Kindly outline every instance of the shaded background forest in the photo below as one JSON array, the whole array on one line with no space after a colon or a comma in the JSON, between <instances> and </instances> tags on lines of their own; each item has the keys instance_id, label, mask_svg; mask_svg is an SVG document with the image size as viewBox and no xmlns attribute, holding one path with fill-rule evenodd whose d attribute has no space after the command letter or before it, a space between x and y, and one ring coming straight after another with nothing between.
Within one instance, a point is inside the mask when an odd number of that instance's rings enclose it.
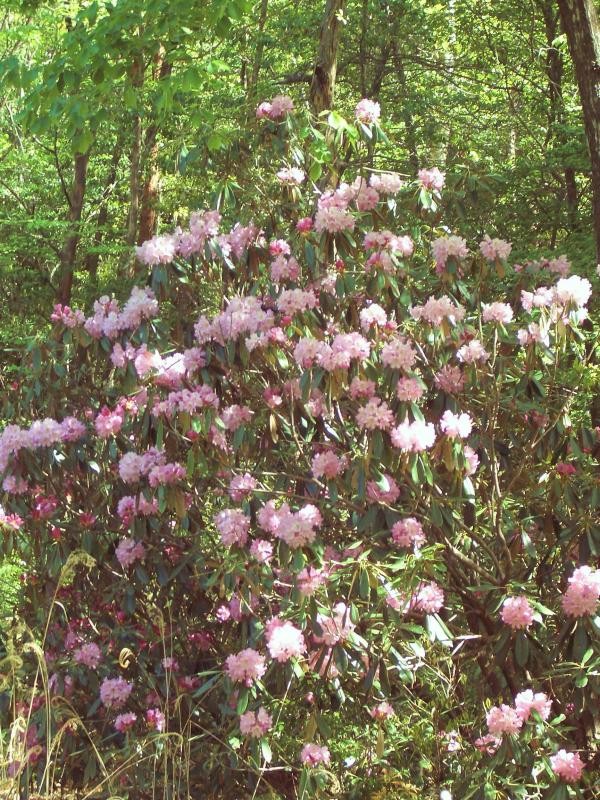
<instances>
[{"instance_id":1,"label":"shaded background forest","mask_svg":"<svg viewBox=\"0 0 600 800\"><path fill-rule=\"evenodd\" d=\"M229 220L264 217L263 198L252 189L259 166L254 143L260 132L253 113L259 100L280 92L291 94L299 107L308 102L319 48L331 46L332 24L337 42L336 109L344 115L364 96L380 102L385 127L402 146L387 147L385 167L412 176L419 167L437 166L448 173L444 220L461 220L462 230L476 237L488 232L517 242L514 253L567 254L579 274L589 273L596 261L590 216L592 195L588 149L571 60L555 0L318 0L259 0L114 0L110 2L45 2L4 0L0 23L0 344L4 363L12 361L27 337L45 327L55 300L80 304L134 280L133 245L184 220L192 209L216 205Z\"/></svg>"}]
</instances>

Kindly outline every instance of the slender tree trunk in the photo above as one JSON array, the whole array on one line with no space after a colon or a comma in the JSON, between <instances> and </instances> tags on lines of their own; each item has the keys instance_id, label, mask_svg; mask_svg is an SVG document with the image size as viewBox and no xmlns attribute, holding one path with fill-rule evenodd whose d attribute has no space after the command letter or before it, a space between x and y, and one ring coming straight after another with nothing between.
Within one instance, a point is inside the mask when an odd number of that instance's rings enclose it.
<instances>
[{"instance_id":1,"label":"slender tree trunk","mask_svg":"<svg viewBox=\"0 0 600 800\"><path fill-rule=\"evenodd\" d=\"M89 152L79 153L74 156L74 174L72 187L70 195L70 205L68 218L70 225L66 240L61 255L61 261L60 280L57 295L57 302L64 304L69 304L71 299L76 253L80 236L79 225L81 218L85 195Z\"/></svg>"},{"instance_id":2,"label":"slender tree trunk","mask_svg":"<svg viewBox=\"0 0 600 800\"><path fill-rule=\"evenodd\" d=\"M575 168L564 166L564 173L568 220L570 228L576 230L580 227L578 202L579 198L576 181Z\"/></svg>"},{"instance_id":3,"label":"slender tree trunk","mask_svg":"<svg viewBox=\"0 0 600 800\"><path fill-rule=\"evenodd\" d=\"M141 208L139 218L138 245L149 239L155 234L157 225L160 178L160 171L158 165L158 126L155 122L147 127L144 142L144 150L146 154L146 176L142 190ZM160 80L171 74L172 66L164 57L162 50L156 60L155 73L154 77Z\"/></svg>"},{"instance_id":4,"label":"slender tree trunk","mask_svg":"<svg viewBox=\"0 0 600 800\"><path fill-rule=\"evenodd\" d=\"M247 87L247 92L251 114L253 112L252 103L256 98L256 89L263 57L265 41L264 38L264 29L266 24L268 9L268 0L261 0L259 16L256 37L256 45L250 78Z\"/></svg>"},{"instance_id":5,"label":"slender tree trunk","mask_svg":"<svg viewBox=\"0 0 600 800\"><path fill-rule=\"evenodd\" d=\"M94 252L90 252L86 257L86 267L93 281L95 281L99 263L99 251L104 235L104 229L108 220L108 199L112 189L116 181L118 164L120 160L122 151L121 142L117 141L113 153L98 214L94 236L93 245Z\"/></svg>"},{"instance_id":6,"label":"slender tree trunk","mask_svg":"<svg viewBox=\"0 0 600 800\"><path fill-rule=\"evenodd\" d=\"M361 97L367 97L367 92L366 74L367 68L367 51L368 53L367 37L369 25L369 0L363 0L362 4L360 37L359 42L359 61L360 89Z\"/></svg>"},{"instance_id":7,"label":"slender tree trunk","mask_svg":"<svg viewBox=\"0 0 600 800\"><path fill-rule=\"evenodd\" d=\"M405 127L405 137L406 143L409 153L409 160L413 171L416 175L420 167L420 160L418 150L414 120L409 106L406 101L408 90L403 58L395 41L392 46L394 55L394 64L401 90L401 95L399 99L400 112L402 116Z\"/></svg>"},{"instance_id":8,"label":"slender tree trunk","mask_svg":"<svg viewBox=\"0 0 600 800\"><path fill-rule=\"evenodd\" d=\"M318 50L310 90L310 100L315 113L319 114L324 111L333 108L334 94L337 69L337 55L341 30L340 16L343 11L345 0L327 0L320 30Z\"/></svg>"},{"instance_id":9,"label":"slender tree trunk","mask_svg":"<svg viewBox=\"0 0 600 800\"><path fill-rule=\"evenodd\" d=\"M160 173L157 163L158 147L156 139L156 134L149 153L149 163L148 174L143 186L138 235L137 240L138 245L151 238L155 234L157 225L157 209L159 193Z\"/></svg>"},{"instance_id":10,"label":"slender tree trunk","mask_svg":"<svg viewBox=\"0 0 600 800\"><path fill-rule=\"evenodd\" d=\"M129 198L129 206L126 241L129 246L134 246L136 239L138 220L140 189L140 167L142 140L142 122L140 113L136 109L134 116L132 130L132 142L130 163ZM140 89L143 85L143 73L144 69L142 60L139 56L133 64L130 73L132 86L136 89Z\"/></svg>"},{"instance_id":11,"label":"slender tree trunk","mask_svg":"<svg viewBox=\"0 0 600 800\"><path fill-rule=\"evenodd\" d=\"M581 101L591 163L593 220L596 245L597 259L600 263L600 28L594 0L558 0L558 4L562 25L567 37L569 48L574 65Z\"/></svg>"},{"instance_id":12,"label":"slender tree trunk","mask_svg":"<svg viewBox=\"0 0 600 800\"><path fill-rule=\"evenodd\" d=\"M369 99L377 100L379 96L386 74L386 70L391 51L391 47L389 42L385 42L381 49L380 55L376 62L371 83L369 94Z\"/></svg>"},{"instance_id":13,"label":"slender tree trunk","mask_svg":"<svg viewBox=\"0 0 600 800\"><path fill-rule=\"evenodd\" d=\"M559 32L559 14L556 9L554 0L539 0L539 4L543 14L547 41L546 72L548 80L548 95L549 99L547 132L544 146L548 146L555 136L559 144L566 145L566 137L562 124L564 116L563 85L563 78L564 66L561 51L554 45ZM578 229L578 196L575 169L565 165L563 169L564 189L564 197L566 198L568 222L571 229ZM553 233L555 239L557 232L556 227Z\"/></svg>"}]
</instances>

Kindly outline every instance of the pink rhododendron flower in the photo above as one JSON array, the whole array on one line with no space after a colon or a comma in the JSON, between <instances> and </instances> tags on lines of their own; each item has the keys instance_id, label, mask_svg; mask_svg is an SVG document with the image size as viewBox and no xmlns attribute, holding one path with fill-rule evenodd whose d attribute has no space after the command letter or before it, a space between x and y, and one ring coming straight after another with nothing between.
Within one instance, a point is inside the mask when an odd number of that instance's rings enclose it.
<instances>
[{"instance_id":1,"label":"pink rhododendron flower","mask_svg":"<svg viewBox=\"0 0 600 800\"><path fill-rule=\"evenodd\" d=\"M501 618L504 623L515 629L528 629L534 620L534 612L527 598L523 596L505 598L503 603L501 613Z\"/></svg>"},{"instance_id":2,"label":"pink rhododendron flower","mask_svg":"<svg viewBox=\"0 0 600 800\"><path fill-rule=\"evenodd\" d=\"M498 749L502 743L502 739L491 734L487 734L482 737L477 738L474 742L474 746L480 751L488 755L493 755Z\"/></svg>"},{"instance_id":3,"label":"pink rhododendron flower","mask_svg":"<svg viewBox=\"0 0 600 800\"><path fill-rule=\"evenodd\" d=\"M300 273L300 267L297 261L294 257L287 258L283 255L279 255L271 262L270 271L271 279L276 283L280 283L285 280L297 280ZM261 337L265 337L265 334L253 334L249 338L253 341L261 341Z\"/></svg>"},{"instance_id":4,"label":"pink rhododendron flower","mask_svg":"<svg viewBox=\"0 0 600 800\"><path fill-rule=\"evenodd\" d=\"M567 783L574 783L580 779L585 766L578 753L571 752L561 749L554 755L550 757L551 767L555 774Z\"/></svg>"},{"instance_id":5,"label":"pink rhododendron flower","mask_svg":"<svg viewBox=\"0 0 600 800\"><path fill-rule=\"evenodd\" d=\"M164 713L159 708L153 708L146 711L146 720L149 726L160 732L164 732L166 725L166 721Z\"/></svg>"},{"instance_id":6,"label":"pink rhododendron flower","mask_svg":"<svg viewBox=\"0 0 600 800\"><path fill-rule=\"evenodd\" d=\"M480 244L480 249L483 256L490 261L495 261L496 259L503 260L507 259L512 249L512 244L504 240L496 238L492 239L486 234Z\"/></svg>"},{"instance_id":7,"label":"pink rhododendron flower","mask_svg":"<svg viewBox=\"0 0 600 800\"><path fill-rule=\"evenodd\" d=\"M118 732L123 733L127 731L132 728L135 723L137 719L137 715L132 712L128 712L117 716L114 723L114 727Z\"/></svg>"},{"instance_id":8,"label":"pink rhododendron flower","mask_svg":"<svg viewBox=\"0 0 600 800\"><path fill-rule=\"evenodd\" d=\"M345 230L353 230L355 223L355 218L349 211L332 206L329 207L319 208L314 219L314 230L318 233L328 232L333 234L341 232Z\"/></svg>"},{"instance_id":9,"label":"pink rhododendron flower","mask_svg":"<svg viewBox=\"0 0 600 800\"><path fill-rule=\"evenodd\" d=\"M175 463L166 463L153 466L148 473L148 481L150 486L154 488L160 485L172 485L180 481L187 476L186 469L181 464Z\"/></svg>"},{"instance_id":10,"label":"pink rhododendron flower","mask_svg":"<svg viewBox=\"0 0 600 800\"><path fill-rule=\"evenodd\" d=\"M298 168L292 167L290 168L281 168L276 174L281 183L297 186L301 185L307 177L304 171Z\"/></svg>"},{"instance_id":11,"label":"pink rhododendron flower","mask_svg":"<svg viewBox=\"0 0 600 800\"><path fill-rule=\"evenodd\" d=\"M376 391L376 385L374 381L361 379L357 377L354 377L350 385L349 390L350 397L355 400L362 399L369 399L373 397Z\"/></svg>"},{"instance_id":12,"label":"pink rhododendron flower","mask_svg":"<svg viewBox=\"0 0 600 800\"><path fill-rule=\"evenodd\" d=\"M368 332L372 327L376 326L383 327L387 322L387 315L383 308L375 303L373 303L360 311L360 321L361 327L364 332Z\"/></svg>"},{"instance_id":13,"label":"pink rhododendron flower","mask_svg":"<svg viewBox=\"0 0 600 800\"><path fill-rule=\"evenodd\" d=\"M372 173L369 179L370 185L377 191L382 194L391 195L396 194L403 186L403 182L399 175L387 172L389 173Z\"/></svg>"},{"instance_id":14,"label":"pink rhododendron flower","mask_svg":"<svg viewBox=\"0 0 600 800\"><path fill-rule=\"evenodd\" d=\"M517 734L520 730L524 722L522 717L518 714L516 710L505 704L498 707L493 707L486 713L486 720L490 734L501 738L503 734Z\"/></svg>"},{"instance_id":15,"label":"pink rhododendron flower","mask_svg":"<svg viewBox=\"0 0 600 800\"><path fill-rule=\"evenodd\" d=\"M517 332L517 339L522 346L526 346L530 344L539 343L549 347L549 335L548 328L533 322L528 325L527 329L519 329Z\"/></svg>"},{"instance_id":16,"label":"pink rhododendron flower","mask_svg":"<svg viewBox=\"0 0 600 800\"><path fill-rule=\"evenodd\" d=\"M381 354L381 360L384 365L394 369L405 370L409 370L414 364L418 355L410 342L400 337L396 337L391 339L383 346Z\"/></svg>"},{"instance_id":17,"label":"pink rhododendron flower","mask_svg":"<svg viewBox=\"0 0 600 800\"><path fill-rule=\"evenodd\" d=\"M386 474L382 476L379 482L371 481L367 482L367 499L372 502L386 503L392 505L395 503L400 495L400 490L396 482L391 476Z\"/></svg>"},{"instance_id":18,"label":"pink rhododendron flower","mask_svg":"<svg viewBox=\"0 0 600 800\"><path fill-rule=\"evenodd\" d=\"M356 421L359 427L369 430L375 430L377 429L388 430L393 423L394 417L393 413L387 404L378 397L373 397L368 401L366 405L361 407L356 414Z\"/></svg>"},{"instance_id":19,"label":"pink rhododendron flower","mask_svg":"<svg viewBox=\"0 0 600 800\"><path fill-rule=\"evenodd\" d=\"M367 124L371 124L380 119L380 104L365 98L358 102L355 108L355 116L358 121Z\"/></svg>"},{"instance_id":20,"label":"pink rhododendron flower","mask_svg":"<svg viewBox=\"0 0 600 800\"><path fill-rule=\"evenodd\" d=\"M316 536L316 528L320 527L323 521L319 510L311 504L307 504L296 512L290 512L289 507L281 506L274 532L277 537L281 539L290 547L295 549L312 543Z\"/></svg>"},{"instance_id":21,"label":"pink rhododendron flower","mask_svg":"<svg viewBox=\"0 0 600 800\"><path fill-rule=\"evenodd\" d=\"M136 247L135 253L139 261L149 266L153 266L159 264L167 264L172 262L176 255L176 240L174 236L166 235L168 236L155 236Z\"/></svg>"},{"instance_id":22,"label":"pink rhododendron flower","mask_svg":"<svg viewBox=\"0 0 600 800\"><path fill-rule=\"evenodd\" d=\"M243 735L258 738L262 737L272 728L273 719L262 705L256 712L248 711L240 716L240 730Z\"/></svg>"},{"instance_id":23,"label":"pink rhododendron flower","mask_svg":"<svg viewBox=\"0 0 600 800\"><path fill-rule=\"evenodd\" d=\"M368 211L375 208L379 200L379 194L373 187L368 185L365 179L358 176L351 186L355 203L358 211Z\"/></svg>"},{"instance_id":24,"label":"pink rhododendron flower","mask_svg":"<svg viewBox=\"0 0 600 800\"><path fill-rule=\"evenodd\" d=\"M291 97L284 95L276 95L271 101L270 118L276 120L281 119L294 110L294 104Z\"/></svg>"},{"instance_id":25,"label":"pink rhododendron flower","mask_svg":"<svg viewBox=\"0 0 600 800\"><path fill-rule=\"evenodd\" d=\"M256 110L256 115L257 119L269 118L271 114L272 108L271 102L266 101L262 101L258 106Z\"/></svg>"},{"instance_id":26,"label":"pink rhododendron flower","mask_svg":"<svg viewBox=\"0 0 600 800\"><path fill-rule=\"evenodd\" d=\"M465 377L461 369L457 366L445 365L435 376L434 381L436 386L448 394L460 394L464 389L465 381Z\"/></svg>"},{"instance_id":27,"label":"pink rhododendron flower","mask_svg":"<svg viewBox=\"0 0 600 800\"><path fill-rule=\"evenodd\" d=\"M215 524L220 535L222 543L226 546L231 546L235 544L243 547L247 542L250 525L250 520L241 509L226 509L219 512L214 518Z\"/></svg>"},{"instance_id":28,"label":"pink rhododendron flower","mask_svg":"<svg viewBox=\"0 0 600 800\"><path fill-rule=\"evenodd\" d=\"M418 173L418 178L423 188L430 190L440 191L443 187L445 183L445 175L436 167L428 169L420 169Z\"/></svg>"},{"instance_id":29,"label":"pink rhododendron flower","mask_svg":"<svg viewBox=\"0 0 600 800\"><path fill-rule=\"evenodd\" d=\"M423 320L434 326L440 326L445 319L452 324L462 321L465 315L465 309L459 305L455 305L451 299L446 296L436 299L431 296L424 305L411 307L409 311L412 317L417 320Z\"/></svg>"},{"instance_id":30,"label":"pink rhododendron flower","mask_svg":"<svg viewBox=\"0 0 600 800\"><path fill-rule=\"evenodd\" d=\"M508 304L497 302L489 304L482 304L482 318L484 322L493 322L503 324L507 324L512 321L513 315L512 309Z\"/></svg>"},{"instance_id":31,"label":"pink rhododendron flower","mask_svg":"<svg viewBox=\"0 0 600 800\"><path fill-rule=\"evenodd\" d=\"M369 709L369 713L373 719L380 721L388 719L396 714L393 708L388 701L382 701L373 708Z\"/></svg>"},{"instance_id":32,"label":"pink rhododendron flower","mask_svg":"<svg viewBox=\"0 0 600 800\"><path fill-rule=\"evenodd\" d=\"M273 618L267 624L265 628L265 633L267 644L267 648L272 658L281 663L288 661L291 657L298 657L306 652L306 644L301 631L288 621L283 621L277 618Z\"/></svg>"},{"instance_id":33,"label":"pink rhododendron flower","mask_svg":"<svg viewBox=\"0 0 600 800\"><path fill-rule=\"evenodd\" d=\"M531 711L535 711L544 721L548 719L550 715L552 704L545 693L535 693L531 690L526 690L517 694L515 698L515 708L518 715L526 722L531 715Z\"/></svg>"},{"instance_id":34,"label":"pink rhododendron flower","mask_svg":"<svg viewBox=\"0 0 600 800\"><path fill-rule=\"evenodd\" d=\"M314 478L319 478L323 477L331 481L340 474L344 467L344 460L340 458L331 450L326 450L313 456L311 467Z\"/></svg>"},{"instance_id":35,"label":"pink rhododendron flower","mask_svg":"<svg viewBox=\"0 0 600 800\"><path fill-rule=\"evenodd\" d=\"M398 399L404 402L415 402L419 400L424 393L424 389L420 381L415 378L409 377L404 377L399 379L396 385L396 395Z\"/></svg>"},{"instance_id":36,"label":"pink rhododendron flower","mask_svg":"<svg viewBox=\"0 0 600 800\"><path fill-rule=\"evenodd\" d=\"M144 560L146 552L143 544L130 538L125 538L120 541L115 551L115 555L121 566L125 569L129 568L136 560Z\"/></svg>"},{"instance_id":37,"label":"pink rhododendron flower","mask_svg":"<svg viewBox=\"0 0 600 800\"><path fill-rule=\"evenodd\" d=\"M305 766L312 767L318 766L320 764L329 764L331 756L329 750L326 746L320 746L314 743L308 743L303 746L300 757L301 761Z\"/></svg>"},{"instance_id":38,"label":"pink rhododendron flower","mask_svg":"<svg viewBox=\"0 0 600 800\"><path fill-rule=\"evenodd\" d=\"M568 580L568 587L562 598L562 605L566 614L576 617L594 614L600 601L600 570L594 569L588 566L582 566L575 569L572 575Z\"/></svg>"},{"instance_id":39,"label":"pink rhododendron flower","mask_svg":"<svg viewBox=\"0 0 600 800\"><path fill-rule=\"evenodd\" d=\"M459 361L467 364L471 364L479 362L484 363L489 359L489 355L480 341L476 339L473 339L466 344L460 347L456 354Z\"/></svg>"},{"instance_id":40,"label":"pink rhododendron flower","mask_svg":"<svg viewBox=\"0 0 600 800\"><path fill-rule=\"evenodd\" d=\"M391 439L393 446L405 452L421 452L431 448L435 441L436 436L433 424L424 422L417 420L413 422L406 420L391 430Z\"/></svg>"},{"instance_id":41,"label":"pink rhododendron flower","mask_svg":"<svg viewBox=\"0 0 600 800\"><path fill-rule=\"evenodd\" d=\"M243 682L247 686L251 686L253 682L259 680L266 673L266 666L264 657L254 650L250 648L246 648L238 653L229 655L226 660L225 664L225 668L228 675L233 682Z\"/></svg>"},{"instance_id":42,"label":"pink rhododendron flower","mask_svg":"<svg viewBox=\"0 0 600 800\"><path fill-rule=\"evenodd\" d=\"M313 636L316 643L323 644L330 647L344 641L351 635L355 628L355 626L350 619L349 607L343 602L339 602L334 605L332 615L317 614L317 620L322 630L322 634Z\"/></svg>"},{"instance_id":43,"label":"pink rhododendron flower","mask_svg":"<svg viewBox=\"0 0 600 800\"><path fill-rule=\"evenodd\" d=\"M468 255L468 249L465 239L461 237L452 235L453 236L443 236L438 238L433 241L431 247L433 256L436 262L436 267L438 271L445 269L448 259L452 257L458 260L464 258Z\"/></svg>"},{"instance_id":44,"label":"pink rhododendron flower","mask_svg":"<svg viewBox=\"0 0 600 800\"><path fill-rule=\"evenodd\" d=\"M84 644L73 652L73 658L75 662L82 664L91 669L96 669L102 660L102 653L97 644L93 643Z\"/></svg>"},{"instance_id":45,"label":"pink rhododendron flower","mask_svg":"<svg viewBox=\"0 0 600 800\"><path fill-rule=\"evenodd\" d=\"M426 540L426 538L421 523L413 517L409 517L394 524L392 528L392 537L395 544L404 547L412 547L419 548Z\"/></svg>"},{"instance_id":46,"label":"pink rhododendron flower","mask_svg":"<svg viewBox=\"0 0 600 800\"><path fill-rule=\"evenodd\" d=\"M104 706L113 709L119 709L124 705L132 691L133 685L121 677L111 679L106 677L100 687L100 698Z\"/></svg>"},{"instance_id":47,"label":"pink rhododendron flower","mask_svg":"<svg viewBox=\"0 0 600 800\"><path fill-rule=\"evenodd\" d=\"M564 254L556 258L546 261L546 266L549 271L562 277L566 277L570 270L570 263L566 255Z\"/></svg>"},{"instance_id":48,"label":"pink rhododendron flower","mask_svg":"<svg viewBox=\"0 0 600 800\"><path fill-rule=\"evenodd\" d=\"M240 502L247 497L249 497L258 485L256 479L248 473L241 475L237 475L232 478L229 484L228 491L230 498L235 502Z\"/></svg>"},{"instance_id":49,"label":"pink rhododendron flower","mask_svg":"<svg viewBox=\"0 0 600 800\"><path fill-rule=\"evenodd\" d=\"M420 583L411 600L411 608L416 611L423 612L430 614L436 613L443 607L444 601L444 593L439 585L432 581L427 583Z\"/></svg>"},{"instance_id":50,"label":"pink rhododendron flower","mask_svg":"<svg viewBox=\"0 0 600 800\"><path fill-rule=\"evenodd\" d=\"M329 572L324 569L320 569L309 566L300 571L296 577L297 586L300 593L306 597L313 595L320 587L326 584L329 578Z\"/></svg>"},{"instance_id":51,"label":"pink rhododendron flower","mask_svg":"<svg viewBox=\"0 0 600 800\"><path fill-rule=\"evenodd\" d=\"M474 449L467 445L464 445L464 455L466 462L466 466L465 471L467 476L471 476L477 471L479 464L479 457L477 453Z\"/></svg>"},{"instance_id":52,"label":"pink rhododendron flower","mask_svg":"<svg viewBox=\"0 0 600 800\"><path fill-rule=\"evenodd\" d=\"M440 422L440 428L445 435L451 438L464 438L468 437L472 429L472 419L467 413L455 414L448 409L442 416Z\"/></svg>"},{"instance_id":53,"label":"pink rhododendron flower","mask_svg":"<svg viewBox=\"0 0 600 800\"><path fill-rule=\"evenodd\" d=\"M591 296L592 288L590 283L586 278L582 278L576 275L566 278L561 278L557 283L554 290L556 302L566 305L581 307L585 306Z\"/></svg>"},{"instance_id":54,"label":"pink rhododendron flower","mask_svg":"<svg viewBox=\"0 0 600 800\"><path fill-rule=\"evenodd\" d=\"M286 315L292 316L307 310L315 308L318 304L318 300L314 292L300 289L290 289L282 291L277 302L278 311Z\"/></svg>"},{"instance_id":55,"label":"pink rhododendron flower","mask_svg":"<svg viewBox=\"0 0 600 800\"><path fill-rule=\"evenodd\" d=\"M300 234L311 232L313 225L313 221L311 217L306 217L298 220L296 224L296 229Z\"/></svg>"},{"instance_id":56,"label":"pink rhododendron flower","mask_svg":"<svg viewBox=\"0 0 600 800\"><path fill-rule=\"evenodd\" d=\"M87 432L86 426L80 421L73 417L67 417L60 423L61 433L61 440L64 442L76 442L85 436Z\"/></svg>"},{"instance_id":57,"label":"pink rhododendron flower","mask_svg":"<svg viewBox=\"0 0 600 800\"><path fill-rule=\"evenodd\" d=\"M250 423L254 412L247 407L238 405L229 405L221 411L220 416L227 430L232 432L236 430L244 424Z\"/></svg>"},{"instance_id":58,"label":"pink rhododendron flower","mask_svg":"<svg viewBox=\"0 0 600 800\"><path fill-rule=\"evenodd\" d=\"M95 420L95 428L99 437L103 438L107 438L115 434L121 429L123 422L123 411L119 408L112 411L105 406L98 415Z\"/></svg>"},{"instance_id":59,"label":"pink rhododendron flower","mask_svg":"<svg viewBox=\"0 0 600 800\"><path fill-rule=\"evenodd\" d=\"M83 325L85 321L85 316L82 311L77 310L73 310L67 305L55 304L53 313L51 315L50 319L55 322L59 322L68 328L75 328Z\"/></svg>"},{"instance_id":60,"label":"pink rhododendron flower","mask_svg":"<svg viewBox=\"0 0 600 800\"><path fill-rule=\"evenodd\" d=\"M268 541L264 539L256 539L251 544L249 549L250 553L255 560L261 563L269 563L273 554L273 545Z\"/></svg>"}]
</instances>

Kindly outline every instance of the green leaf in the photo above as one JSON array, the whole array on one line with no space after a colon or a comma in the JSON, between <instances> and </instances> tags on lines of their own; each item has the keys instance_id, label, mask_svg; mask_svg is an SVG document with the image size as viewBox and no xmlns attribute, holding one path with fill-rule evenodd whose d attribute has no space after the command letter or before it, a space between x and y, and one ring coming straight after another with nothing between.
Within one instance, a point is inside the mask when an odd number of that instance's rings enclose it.
<instances>
[{"instance_id":1,"label":"green leaf","mask_svg":"<svg viewBox=\"0 0 600 800\"><path fill-rule=\"evenodd\" d=\"M265 739L261 739L260 745L261 749L262 756L266 763L270 763L272 760L272 751L268 741Z\"/></svg>"},{"instance_id":2,"label":"green leaf","mask_svg":"<svg viewBox=\"0 0 600 800\"><path fill-rule=\"evenodd\" d=\"M75 154L84 154L88 152L94 140L94 136L89 129L85 129L74 136L72 143L72 152Z\"/></svg>"}]
</instances>

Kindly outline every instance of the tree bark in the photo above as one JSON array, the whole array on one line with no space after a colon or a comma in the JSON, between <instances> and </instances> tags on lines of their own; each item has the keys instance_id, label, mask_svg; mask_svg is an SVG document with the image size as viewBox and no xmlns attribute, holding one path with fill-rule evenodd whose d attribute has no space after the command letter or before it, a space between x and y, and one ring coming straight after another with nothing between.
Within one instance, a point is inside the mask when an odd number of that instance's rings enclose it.
<instances>
[{"instance_id":1,"label":"tree bark","mask_svg":"<svg viewBox=\"0 0 600 800\"><path fill-rule=\"evenodd\" d=\"M74 270L77 248L80 236L79 225L81 218L85 195L89 152L83 153L77 153L74 158L74 174L72 187L69 198L69 213L68 218L70 225L66 240L60 256L61 263L60 280L57 295L57 302L67 306L70 302L72 291Z\"/></svg>"},{"instance_id":2,"label":"tree bark","mask_svg":"<svg viewBox=\"0 0 600 800\"><path fill-rule=\"evenodd\" d=\"M132 130L132 143L130 165L129 193L130 197L126 241L129 246L134 246L136 239L139 207L140 187L140 166L142 139L142 123L140 113L136 110L134 114ZM143 87L144 70L142 57L137 57L130 70L131 85L136 89Z\"/></svg>"},{"instance_id":3,"label":"tree bark","mask_svg":"<svg viewBox=\"0 0 600 800\"><path fill-rule=\"evenodd\" d=\"M592 182L592 207L597 259L600 263L600 28L594 0L558 0L558 4L562 25L566 35L575 70L582 107L585 129L590 153Z\"/></svg>"},{"instance_id":4,"label":"tree bark","mask_svg":"<svg viewBox=\"0 0 600 800\"><path fill-rule=\"evenodd\" d=\"M117 170L121 155L121 142L117 141L113 153L106 181L104 191L100 203L93 243L94 252L90 252L86 257L86 267L93 281L96 279L99 262L99 254L98 250L101 246L104 235L104 229L108 220L108 202L109 196L115 184L117 176Z\"/></svg>"},{"instance_id":5,"label":"tree bark","mask_svg":"<svg viewBox=\"0 0 600 800\"><path fill-rule=\"evenodd\" d=\"M394 63L398 79L402 93L399 99L400 112L405 126L405 133L406 143L409 153L409 161L414 174L417 173L420 167L420 163L414 119L407 101L408 89L403 57L398 47L396 41L392 44L394 56Z\"/></svg>"},{"instance_id":6,"label":"tree bark","mask_svg":"<svg viewBox=\"0 0 600 800\"><path fill-rule=\"evenodd\" d=\"M141 194L142 195L139 219L139 228L137 240L138 245L149 239L155 234L157 225L160 178L160 171L158 165L158 126L155 122L147 127L144 140L144 150L146 154L146 176ZM162 49L155 62L155 73L154 77L160 80L171 74L172 66L165 58Z\"/></svg>"},{"instance_id":7,"label":"tree bark","mask_svg":"<svg viewBox=\"0 0 600 800\"><path fill-rule=\"evenodd\" d=\"M544 144L547 148L555 136L560 145L566 145L566 136L562 126L564 119L563 78L564 66L561 51L554 45L559 32L559 22L560 16L556 9L554 0L538 0L538 4L542 11L544 20L547 44L546 63L546 72L548 80L548 125ZM574 167L563 165L564 195L566 199L568 224L571 229L575 230L579 227L578 212L578 194ZM556 225L552 235L555 239L557 232Z\"/></svg>"},{"instance_id":8,"label":"tree bark","mask_svg":"<svg viewBox=\"0 0 600 800\"><path fill-rule=\"evenodd\" d=\"M326 110L332 109L333 105L337 68L337 55L341 30L340 16L343 11L345 0L327 0L320 30L318 50L310 90L310 101L315 113L319 114Z\"/></svg>"},{"instance_id":9,"label":"tree bark","mask_svg":"<svg viewBox=\"0 0 600 800\"><path fill-rule=\"evenodd\" d=\"M265 43L264 36L264 29L266 24L268 8L268 0L261 0L258 24L256 38L256 46L250 78L247 87L247 93L249 100L249 113L254 113L252 106L253 102L256 98L256 89L264 52L264 47Z\"/></svg>"}]
</instances>

